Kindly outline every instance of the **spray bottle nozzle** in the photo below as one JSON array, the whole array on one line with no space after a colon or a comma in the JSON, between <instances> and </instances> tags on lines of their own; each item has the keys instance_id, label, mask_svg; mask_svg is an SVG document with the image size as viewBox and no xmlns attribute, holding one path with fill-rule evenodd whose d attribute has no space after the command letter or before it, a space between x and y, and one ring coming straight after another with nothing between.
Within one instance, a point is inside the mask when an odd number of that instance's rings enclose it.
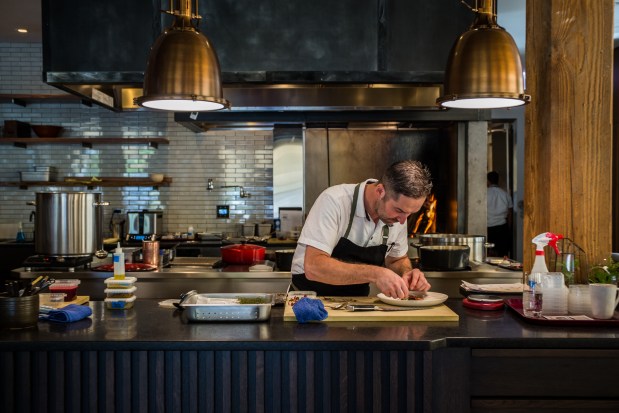
<instances>
[{"instance_id":1,"label":"spray bottle nozzle","mask_svg":"<svg viewBox=\"0 0 619 413\"><path fill-rule=\"evenodd\" d=\"M550 245L554 249L557 254L561 254L557 246L557 242L561 239L563 239L563 235L546 232L538 235L531 241L538 247L535 249L542 251L546 245Z\"/></svg>"},{"instance_id":2,"label":"spray bottle nozzle","mask_svg":"<svg viewBox=\"0 0 619 413\"><path fill-rule=\"evenodd\" d=\"M550 238L550 240L547 244L549 245L553 248L557 255L560 255L560 252L557 246L557 242L561 239L563 239L563 235L559 234L554 234L549 232L545 234Z\"/></svg>"}]
</instances>

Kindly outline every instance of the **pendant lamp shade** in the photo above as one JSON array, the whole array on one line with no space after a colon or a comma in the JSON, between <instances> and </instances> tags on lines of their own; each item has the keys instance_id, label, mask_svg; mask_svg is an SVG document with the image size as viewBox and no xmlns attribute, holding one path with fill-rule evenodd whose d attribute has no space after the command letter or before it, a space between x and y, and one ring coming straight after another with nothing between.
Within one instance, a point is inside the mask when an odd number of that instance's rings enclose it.
<instances>
[{"instance_id":1,"label":"pendant lamp shade","mask_svg":"<svg viewBox=\"0 0 619 413\"><path fill-rule=\"evenodd\" d=\"M449 55L444 82L444 94L436 100L440 106L450 108L484 109L520 106L530 101L530 96L524 93L524 81L521 61L518 49L511 35L496 23L496 5L493 0L480 0L482 7L474 9L476 18L471 28L457 39Z\"/></svg>"},{"instance_id":2,"label":"pendant lamp shade","mask_svg":"<svg viewBox=\"0 0 619 413\"><path fill-rule=\"evenodd\" d=\"M180 1L184 6L179 14L175 14L175 23L158 37L151 49L145 75L143 89L144 95L135 99L138 105L148 108L171 111L209 111L227 108L231 105L223 96L221 83L219 62L215 51L208 39L194 27L191 21L191 12L188 2Z\"/></svg>"}]
</instances>

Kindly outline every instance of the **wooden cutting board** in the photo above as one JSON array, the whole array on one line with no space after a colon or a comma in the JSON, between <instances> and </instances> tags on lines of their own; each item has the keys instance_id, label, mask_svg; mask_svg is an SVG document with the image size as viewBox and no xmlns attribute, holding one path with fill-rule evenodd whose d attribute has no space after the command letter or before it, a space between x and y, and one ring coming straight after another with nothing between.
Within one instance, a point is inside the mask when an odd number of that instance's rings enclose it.
<instances>
[{"instance_id":1,"label":"wooden cutting board","mask_svg":"<svg viewBox=\"0 0 619 413\"><path fill-rule=\"evenodd\" d=\"M89 296L77 296L74 300L66 302L59 302L49 303L45 302L45 303L41 301L41 305L44 305L55 308L62 308L68 306L66 305L75 304L81 305L83 304L87 304L89 301Z\"/></svg>"},{"instance_id":2,"label":"wooden cutting board","mask_svg":"<svg viewBox=\"0 0 619 413\"><path fill-rule=\"evenodd\" d=\"M405 311L363 311L353 312L342 310L336 310L326 307L336 305L331 301L326 301L323 297L318 297L324 303L329 316L323 322L373 321L427 321L454 322L459 320L459 316L444 304L420 309L416 309ZM381 302L375 297L354 297L351 302L362 304L372 304L388 306L387 304ZM291 306L288 302L286 302L284 312L284 321L297 321Z\"/></svg>"}]
</instances>

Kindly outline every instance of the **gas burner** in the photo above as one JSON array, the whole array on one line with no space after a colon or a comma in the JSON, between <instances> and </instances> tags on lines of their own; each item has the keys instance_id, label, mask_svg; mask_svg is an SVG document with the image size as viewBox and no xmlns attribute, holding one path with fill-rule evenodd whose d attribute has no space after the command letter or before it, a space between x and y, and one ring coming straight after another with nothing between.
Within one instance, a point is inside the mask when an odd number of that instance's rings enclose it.
<instances>
[{"instance_id":1,"label":"gas burner","mask_svg":"<svg viewBox=\"0 0 619 413\"><path fill-rule=\"evenodd\" d=\"M54 270L74 272L76 268L82 267L87 268L93 260L92 256L65 257L59 256L34 255L28 258L22 263L26 271L31 271L42 268L48 270Z\"/></svg>"}]
</instances>

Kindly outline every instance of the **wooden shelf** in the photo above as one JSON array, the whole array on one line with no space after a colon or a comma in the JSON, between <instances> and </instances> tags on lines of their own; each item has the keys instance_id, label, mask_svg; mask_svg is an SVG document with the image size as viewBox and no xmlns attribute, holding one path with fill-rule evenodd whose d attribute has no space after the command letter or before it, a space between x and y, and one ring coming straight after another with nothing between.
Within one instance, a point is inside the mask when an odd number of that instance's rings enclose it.
<instances>
[{"instance_id":1,"label":"wooden shelf","mask_svg":"<svg viewBox=\"0 0 619 413\"><path fill-rule=\"evenodd\" d=\"M30 145L47 144L81 144L83 147L92 148L94 144L147 144L151 147L157 149L160 144L169 144L169 140L165 138L159 137L130 138L114 137L95 137L91 138L85 137L80 137L74 138L68 137L64 138L60 137L46 138L24 138L0 137L0 144L12 144L17 147L25 148Z\"/></svg>"},{"instance_id":2,"label":"wooden shelf","mask_svg":"<svg viewBox=\"0 0 619 413\"><path fill-rule=\"evenodd\" d=\"M18 187L21 189L27 189L30 187L48 187L52 186L63 187L87 187L89 190L97 187L128 187L132 186L139 187L152 187L156 189L162 186L169 186L172 182L172 178L166 176L162 182L154 182L148 178L126 178L122 177L114 178L102 178L102 182L90 182L87 178L74 177L65 179L75 179L75 181L22 181L0 182L0 187Z\"/></svg>"},{"instance_id":3,"label":"wooden shelf","mask_svg":"<svg viewBox=\"0 0 619 413\"><path fill-rule=\"evenodd\" d=\"M25 107L30 103L83 103L89 105L91 104L76 96L68 94L0 94L0 103L10 103Z\"/></svg>"}]
</instances>

